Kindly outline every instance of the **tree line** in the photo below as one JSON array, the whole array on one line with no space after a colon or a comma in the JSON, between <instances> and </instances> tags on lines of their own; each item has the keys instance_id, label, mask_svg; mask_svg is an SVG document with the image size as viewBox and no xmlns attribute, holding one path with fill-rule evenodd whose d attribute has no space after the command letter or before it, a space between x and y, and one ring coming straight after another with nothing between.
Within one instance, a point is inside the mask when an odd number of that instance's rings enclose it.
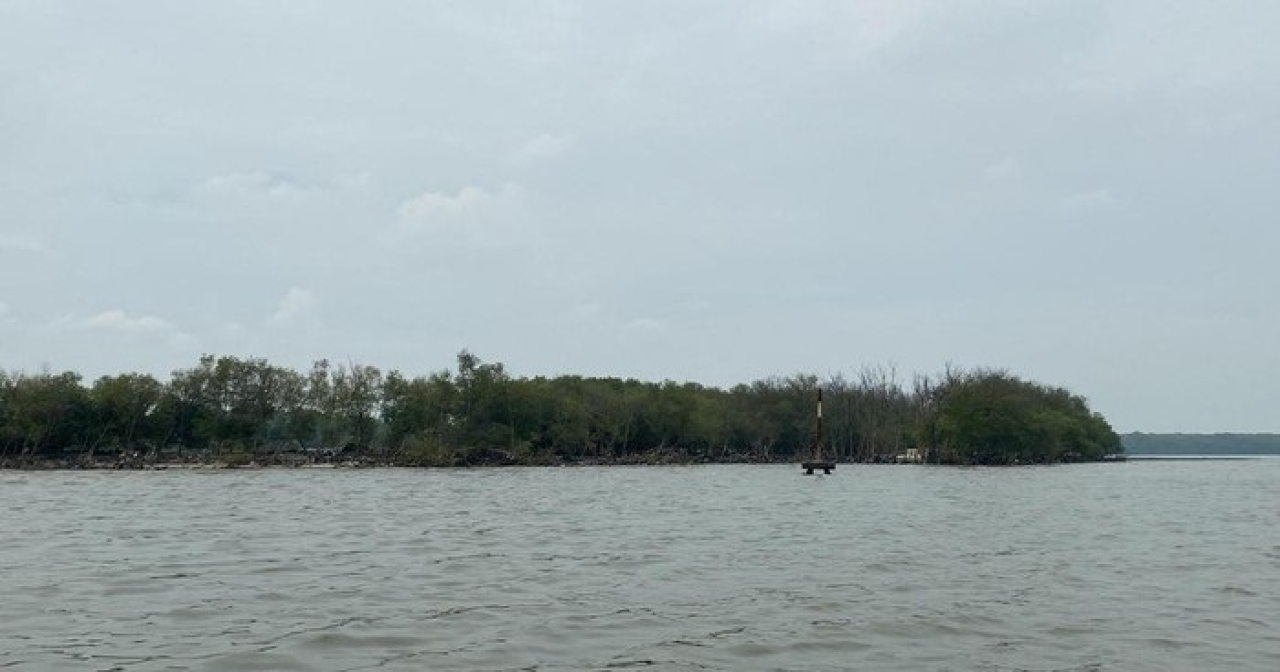
<instances>
[{"instance_id":1,"label":"tree line","mask_svg":"<svg viewBox=\"0 0 1280 672\"><path fill-rule=\"evenodd\" d=\"M139 372L100 377L87 386L75 372L0 372L0 462L7 465L136 463L175 461L286 463L323 460L422 466L513 464L794 461L814 454L816 390L823 389L825 404L823 444L826 458L847 462L891 461L911 449L933 463L1007 464L1094 460L1122 450L1119 438L1102 416L1089 410L1086 400L1063 389L1026 381L1003 370L950 368L938 375L901 379L893 367L865 367L850 377L803 374L773 377L724 389L696 384L582 376L512 377L502 363L488 363L466 350L457 355L456 367L414 377L361 364L318 361L305 373L273 365L264 359L206 355L194 366L174 371L167 382Z\"/></svg>"},{"instance_id":2,"label":"tree line","mask_svg":"<svg viewBox=\"0 0 1280 672\"><path fill-rule=\"evenodd\" d=\"M1280 455L1280 434L1268 433L1161 434L1136 432L1120 436L1127 454L1140 455Z\"/></svg>"}]
</instances>

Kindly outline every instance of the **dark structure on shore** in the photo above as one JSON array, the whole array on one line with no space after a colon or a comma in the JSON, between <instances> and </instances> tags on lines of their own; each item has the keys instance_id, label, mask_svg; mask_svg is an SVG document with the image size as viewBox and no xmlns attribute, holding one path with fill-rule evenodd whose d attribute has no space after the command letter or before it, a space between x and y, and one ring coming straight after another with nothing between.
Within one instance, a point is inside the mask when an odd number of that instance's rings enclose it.
<instances>
[{"instance_id":1,"label":"dark structure on shore","mask_svg":"<svg viewBox=\"0 0 1280 672\"><path fill-rule=\"evenodd\" d=\"M825 474L830 475L835 468L835 461L825 459L823 447L822 413L822 391L820 387L817 391L816 423L815 430L814 453L812 460L801 463L806 475L812 475L819 469Z\"/></svg>"}]
</instances>

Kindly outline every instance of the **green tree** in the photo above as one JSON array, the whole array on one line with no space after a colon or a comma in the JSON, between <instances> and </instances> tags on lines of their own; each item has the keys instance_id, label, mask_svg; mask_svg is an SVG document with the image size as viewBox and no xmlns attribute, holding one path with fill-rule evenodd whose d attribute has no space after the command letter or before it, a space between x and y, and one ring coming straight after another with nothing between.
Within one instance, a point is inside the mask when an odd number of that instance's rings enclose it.
<instances>
[{"instance_id":1,"label":"green tree","mask_svg":"<svg viewBox=\"0 0 1280 672\"><path fill-rule=\"evenodd\" d=\"M464 447L497 447L514 448L515 439L510 379L501 363L483 363L480 358L463 349L457 356L456 392L453 416L458 423L459 441Z\"/></svg>"},{"instance_id":2,"label":"green tree","mask_svg":"<svg viewBox=\"0 0 1280 672\"><path fill-rule=\"evenodd\" d=\"M89 398L92 406L93 428L94 437L90 445L90 454L101 447L117 451L142 448L150 452L155 450L163 439L158 414L164 387L158 380L148 374L124 374L113 376L104 376L97 379L89 391Z\"/></svg>"},{"instance_id":3,"label":"green tree","mask_svg":"<svg viewBox=\"0 0 1280 672\"><path fill-rule=\"evenodd\" d=\"M372 446L378 429L378 414L382 378L379 368L352 363L347 366L339 366L332 374L332 401L335 417L344 443L358 450L366 450Z\"/></svg>"},{"instance_id":4,"label":"green tree","mask_svg":"<svg viewBox=\"0 0 1280 672\"><path fill-rule=\"evenodd\" d=\"M980 371L972 374L949 390L942 402L938 418L936 435L958 461L982 464L1039 463L1067 460L1098 459L1107 453L1119 450L1119 438L1100 416L1090 412L1085 401L1060 388L1052 388L1025 381L1002 371Z\"/></svg>"},{"instance_id":5,"label":"green tree","mask_svg":"<svg viewBox=\"0 0 1280 672\"><path fill-rule=\"evenodd\" d=\"M91 421L91 408L86 390L81 386L79 374L71 372L56 374L45 372L35 375L19 375L9 377L5 392L4 409L4 427L0 432L8 455L17 453L20 457L59 457L69 448L84 445Z\"/></svg>"},{"instance_id":6,"label":"green tree","mask_svg":"<svg viewBox=\"0 0 1280 672\"><path fill-rule=\"evenodd\" d=\"M381 400L381 417L386 429L386 441L393 454L415 454L419 462L438 463L451 463L454 440L452 429L451 412L455 392L450 372L443 371L410 380L397 371L391 371L383 380Z\"/></svg>"}]
</instances>

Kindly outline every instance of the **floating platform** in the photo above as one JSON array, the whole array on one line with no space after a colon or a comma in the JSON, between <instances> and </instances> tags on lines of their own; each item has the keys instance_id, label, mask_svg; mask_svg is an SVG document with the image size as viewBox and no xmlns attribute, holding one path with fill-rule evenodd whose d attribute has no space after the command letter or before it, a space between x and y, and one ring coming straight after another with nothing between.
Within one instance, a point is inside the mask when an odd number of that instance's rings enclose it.
<instances>
[{"instance_id":1,"label":"floating platform","mask_svg":"<svg viewBox=\"0 0 1280 672\"><path fill-rule=\"evenodd\" d=\"M813 475L815 471L820 469L825 474L831 474L837 465L832 461L810 461L801 463L806 475Z\"/></svg>"}]
</instances>

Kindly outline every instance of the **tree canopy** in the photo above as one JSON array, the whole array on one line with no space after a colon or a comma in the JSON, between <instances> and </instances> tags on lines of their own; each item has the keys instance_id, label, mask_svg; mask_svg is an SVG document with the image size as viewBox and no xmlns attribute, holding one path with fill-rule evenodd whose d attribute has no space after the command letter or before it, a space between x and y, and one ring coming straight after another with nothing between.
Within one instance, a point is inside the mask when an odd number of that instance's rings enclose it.
<instances>
[{"instance_id":1,"label":"tree canopy","mask_svg":"<svg viewBox=\"0 0 1280 672\"><path fill-rule=\"evenodd\" d=\"M957 370L902 381L892 367L864 367L850 377L801 374L764 379L723 389L694 383L577 376L512 377L502 363L488 363L464 350L453 368L415 376L356 363L336 364L320 359L306 373L275 366L263 359L205 355L192 367L174 371L167 382L135 373L101 377L86 387L76 372L0 373L0 459L9 464L44 461L87 462L106 459L214 459L232 456L266 462L304 459L356 459L379 464L430 465L750 461L789 461L807 457L813 449L814 403L818 387L825 391L826 457L847 462L887 462L913 448L932 463L1015 464L1098 459L1122 450L1118 436L1082 397L996 370Z\"/></svg>"}]
</instances>

